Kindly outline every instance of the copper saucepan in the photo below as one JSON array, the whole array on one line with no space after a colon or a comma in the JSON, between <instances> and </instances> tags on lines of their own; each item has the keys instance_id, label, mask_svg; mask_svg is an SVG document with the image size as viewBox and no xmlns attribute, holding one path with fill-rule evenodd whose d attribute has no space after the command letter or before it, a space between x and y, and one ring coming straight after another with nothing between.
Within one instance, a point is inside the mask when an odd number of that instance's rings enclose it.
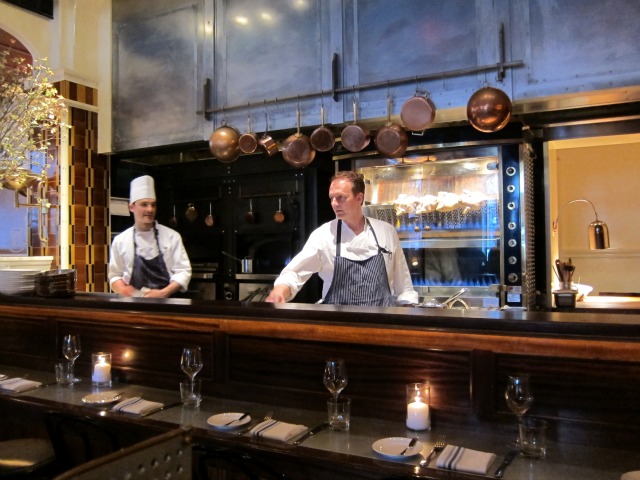
<instances>
[{"instance_id":1,"label":"copper saucepan","mask_svg":"<svg viewBox=\"0 0 640 480\"><path fill-rule=\"evenodd\" d=\"M315 129L310 136L310 142L313 148L318 151L325 152L331 150L335 144L335 136L333 132L329 127L325 126L325 113L324 104L321 107L321 126Z\"/></svg>"},{"instance_id":2,"label":"copper saucepan","mask_svg":"<svg viewBox=\"0 0 640 480\"><path fill-rule=\"evenodd\" d=\"M349 125L342 130L341 139L342 146L347 150L353 152L359 152L368 146L370 142L370 134L369 130L357 124L357 107L355 97L353 101L354 123Z\"/></svg>"},{"instance_id":3,"label":"copper saucepan","mask_svg":"<svg viewBox=\"0 0 640 480\"><path fill-rule=\"evenodd\" d=\"M284 142L282 146L282 151L285 161L292 166L298 168L302 168L307 166L312 162L315 157L316 152L312 147L308 137L300 132L300 112L299 108L296 110L297 130L295 134L289 136Z\"/></svg>"},{"instance_id":4,"label":"copper saucepan","mask_svg":"<svg viewBox=\"0 0 640 480\"><path fill-rule=\"evenodd\" d=\"M246 154L250 154L256 152L258 145L258 136L252 131L252 127L251 114L248 114L248 131L239 137L239 147L242 152Z\"/></svg>"},{"instance_id":5,"label":"copper saucepan","mask_svg":"<svg viewBox=\"0 0 640 480\"><path fill-rule=\"evenodd\" d=\"M423 131L431 126L435 118L436 108L426 94L420 94L416 91L413 97L406 100L401 108L400 117L406 128L412 131Z\"/></svg>"},{"instance_id":6,"label":"copper saucepan","mask_svg":"<svg viewBox=\"0 0 640 480\"><path fill-rule=\"evenodd\" d=\"M502 90L492 87L483 87L474 93L470 98L467 105L467 116L469 121L474 128L482 132L489 133L497 132L506 126L509 121L511 116L512 104L507 94Z\"/></svg>"},{"instance_id":7,"label":"copper saucepan","mask_svg":"<svg viewBox=\"0 0 640 480\"><path fill-rule=\"evenodd\" d=\"M268 130L268 117L265 112L265 131L259 140L258 144L261 149L267 156L271 156L275 155L278 151L278 147L276 141L269 135Z\"/></svg>"},{"instance_id":8,"label":"copper saucepan","mask_svg":"<svg viewBox=\"0 0 640 480\"><path fill-rule=\"evenodd\" d=\"M389 158L395 158L403 156L408 146L408 137L404 129L398 124L391 122L391 113L392 105L390 95L387 98L387 121L386 125L379 129L374 140L377 150L383 155Z\"/></svg>"}]
</instances>

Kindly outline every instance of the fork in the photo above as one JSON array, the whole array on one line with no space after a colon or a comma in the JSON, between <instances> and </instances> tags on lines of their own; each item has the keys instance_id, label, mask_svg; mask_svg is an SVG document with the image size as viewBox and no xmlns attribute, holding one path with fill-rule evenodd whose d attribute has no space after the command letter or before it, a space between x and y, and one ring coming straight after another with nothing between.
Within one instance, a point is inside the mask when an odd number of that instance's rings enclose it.
<instances>
[{"instance_id":1,"label":"fork","mask_svg":"<svg viewBox=\"0 0 640 480\"><path fill-rule=\"evenodd\" d=\"M426 458L422 460L419 464L420 467L427 467L434 454L441 451L445 448L446 444L446 435L440 435L437 439L432 449Z\"/></svg>"},{"instance_id":2,"label":"fork","mask_svg":"<svg viewBox=\"0 0 640 480\"><path fill-rule=\"evenodd\" d=\"M258 424L272 419L274 413L273 411L269 411L262 420L248 426L248 427L237 432L237 435L242 435L245 433L250 430Z\"/></svg>"}]
</instances>

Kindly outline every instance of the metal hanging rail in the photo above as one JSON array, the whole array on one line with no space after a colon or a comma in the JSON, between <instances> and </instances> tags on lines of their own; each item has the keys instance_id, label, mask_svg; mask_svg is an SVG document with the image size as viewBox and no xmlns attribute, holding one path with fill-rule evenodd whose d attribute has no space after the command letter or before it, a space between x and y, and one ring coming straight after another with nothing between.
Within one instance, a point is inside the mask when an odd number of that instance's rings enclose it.
<instances>
[{"instance_id":1,"label":"metal hanging rail","mask_svg":"<svg viewBox=\"0 0 640 480\"><path fill-rule=\"evenodd\" d=\"M281 103L321 97L331 95L334 101L338 101L338 94L377 88L381 88L417 82L442 79L488 72L489 71L497 71L499 81L504 75L505 69L524 67L524 61L514 61L512 62L507 62L468 68L404 78L349 86L347 87L335 87L330 90L324 90L294 96L282 97L278 97L271 99L266 99L260 102L251 102L240 105L225 106L218 108L205 108L205 114L207 115L241 109L265 106ZM334 68L333 80L334 86L337 81ZM206 95L206 101L209 102L209 95ZM334 54L334 61L336 61L337 54Z\"/></svg>"},{"instance_id":2,"label":"metal hanging rail","mask_svg":"<svg viewBox=\"0 0 640 480\"><path fill-rule=\"evenodd\" d=\"M499 33L499 63L422 75L342 87L338 87L338 54L334 53L332 59L332 89L292 96L267 99L260 102L250 102L240 105L225 106L218 108L210 108L211 97L210 92L211 80L207 78L204 88L204 113L208 120L212 114L247 108L260 107L286 102L290 102L331 95L334 101L338 102L338 94L353 92L369 89L381 88L410 83L450 78L493 71L497 71L497 81L503 81L506 69L524 67L524 61L505 62L504 25L501 25Z\"/></svg>"}]
</instances>

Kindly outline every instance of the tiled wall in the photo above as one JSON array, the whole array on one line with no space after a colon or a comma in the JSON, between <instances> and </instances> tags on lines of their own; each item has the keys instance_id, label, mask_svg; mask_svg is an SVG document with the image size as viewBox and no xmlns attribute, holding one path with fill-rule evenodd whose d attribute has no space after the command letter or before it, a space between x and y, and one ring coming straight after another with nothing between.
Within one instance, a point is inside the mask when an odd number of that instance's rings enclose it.
<instances>
[{"instance_id":1,"label":"tiled wall","mask_svg":"<svg viewBox=\"0 0 640 480\"><path fill-rule=\"evenodd\" d=\"M109 198L109 158L105 155L99 155L97 151L98 123L98 114L91 108L83 109L78 103L97 108L97 90L68 81L62 81L55 85L61 95L66 99L74 101L74 105L68 107L70 128L69 133L68 163L69 167L69 256L67 260L70 267L77 270L77 291L96 292L108 291L107 273L108 249L110 243L108 206ZM46 254L54 256L54 265L59 265L62 250L58 240L57 227L60 223L60 215L59 208L51 208L50 213L50 223L49 242ZM55 168L55 177L50 178L50 190L57 191L60 184L60 168ZM56 158L59 158L61 150L58 145Z\"/></svg>"}]
</instances>

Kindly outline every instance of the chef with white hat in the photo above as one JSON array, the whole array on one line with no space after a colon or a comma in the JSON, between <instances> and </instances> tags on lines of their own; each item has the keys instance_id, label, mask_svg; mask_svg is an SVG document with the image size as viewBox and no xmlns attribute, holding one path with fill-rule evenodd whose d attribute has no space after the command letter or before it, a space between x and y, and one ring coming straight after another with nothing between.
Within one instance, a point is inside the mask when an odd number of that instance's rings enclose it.
<instances>
[{"instance_id":1,"label":"chef with white hat","mask_svg":"<svg viewBox=\"0 0 640 480\"><path fill-rule=\"evenodd\" d=\"M154 180L151 176L146 175L134 179L130 186L129 210L134 216L134 225L114 238L111 248L108 276L111 288L114 292L126 296L141 296L153 298L165 298L187 290L191 275L191 265L180 235L172 229L157 223L155 219L157 208Z\"/></svg>"}]
</instances>

